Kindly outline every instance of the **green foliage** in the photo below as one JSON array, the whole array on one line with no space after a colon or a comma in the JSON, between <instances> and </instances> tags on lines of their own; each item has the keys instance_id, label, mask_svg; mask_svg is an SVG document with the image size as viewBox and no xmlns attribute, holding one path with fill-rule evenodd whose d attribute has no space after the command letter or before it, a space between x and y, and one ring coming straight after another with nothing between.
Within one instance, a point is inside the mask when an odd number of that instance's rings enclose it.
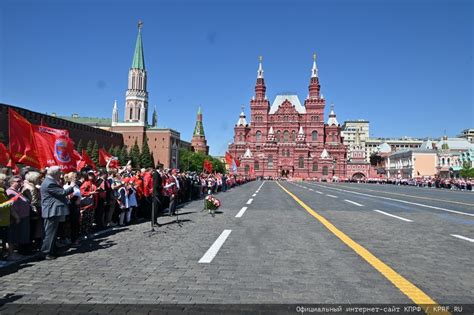
<instances>
[{"instance_id":1,"label":"green foliage","mask_svg":"<svg viewBox=\"0 0 474 315\"><path fill-rule=\"evenodd\" d=\"M119 161L122 166L126 165L127 161L128 163L129 157L127 148L124 144L120 150L119 149L118 155Z\"/></svg>"},{"instance_id":2,"label":"green foliage","mask_svg":"<svg viewBox=\"0 0 474 315\"><path fill-rule=\"evenodd\" d=\"M375 152L372 155L371 153L370 160L370 164L373 166L375 166L382 161L382 157Z\"/></svg>"},{"instance_id":3,"label":"green foliage","mask_svg":"<svg viewBox=\"0 0 474 315\"><path fill-rule=\"evenodd\" d=\"M153 163L153 161L148 144L147 138L145 136L142 148L142 151L140 155L140 163L142 168L154 167Z\"/></svg>"},{"instance_id":4,"label":"green foliage","mask_svg":"<svg viewBox=\"0 0 474 315\"><path fill-rule=\"evenodd\" d=\"M87 143L86 150L87 155L90 157L92 156L93 149L93 145L94 145L92 141L93 140L89 140Z\"/></svg>"},{"instance_id":5,"label":"green foliage","mask_svg":"<svg viewBox=\"0 0 474 315\"><path fill-rule=\"evenodd\" d=\"M82 140L81 138L77 144L76 149L78 153L79 151L79 154L82 154L82 150L84 149L84 145Z\"/></svg>"},{"instance_id":6,"label":"green foliage","mask_svg":"<svg viewBox=\"0 0 474 315\"><path fill-rule=\"evenodd\" d=\"M210 160L213 166L213 172L218 172L222 173L225 172L225 165L218 159L208 155L183 149L179 150L179 166L180 170L185 171L194 171L200 173L203 171L204 160Z\"/></svg>"},{"instance_id":7,"label":"green foliage","mask_svg":"<svg viewBox=\"0 0 474 315\"><path fill-rule=\"evenodd\" d=\"M470 163L469 162L465 162L462 169L460 171L460 176L464 178L474 178L474 168L470 167Z\"/></svg>"},{"instance_id":8,"label":"green foliage","mask_svg":"<svg viewBox=\"0 0 474 315\"><path fill-rule=\"evenodd\" d=\"M150 154L150 158L153 164L152 165L153 168L157 168L156 167L154 156L152 151Z\"/></svg>"},{"instance_id":9,"label":"green foliage","mask_svg":"<svg viewBox=\"0 0 474 315\"><path fill-rule=\"evenodd\" d=\"M130 158L132 162L132 167L137 168L139 168L141 163L140 162L140 150L136 139L135 142L130 151Z\"/></svg>"},{"instance_id":10,"label":"green foliage","mask_svg":"<svg viewBox=\"0 0 474 315\"><path fill-rule=\"evenodd\" d=\"M93 161L96 165L98 165L99 159L99 151L98 153L99 147L97 141L94 141L94 146L93 144L92 152L90 156Z\"/></svg>"},{"instance_id":11,"label":"green foliage","mask_svg":"<svg viewBox=\"0 0 474 315\"><path fill-rule=\"evenodd\" d=\"M113 153L114 147L114 146L115 145L111 144L107 152L112 155L115 155Z\"/></svg>"},{"instance_id":12,"label":"green foliage","mask_svg":"<svg viewBox=\"0 0 474 315\"><path fill-rule=\"evenodd\" d=\"M112 150L110 152L111 155L117 157L119 156L120 152L120 147L118 146L113 146Z\"/></svg>"}]
</instances>

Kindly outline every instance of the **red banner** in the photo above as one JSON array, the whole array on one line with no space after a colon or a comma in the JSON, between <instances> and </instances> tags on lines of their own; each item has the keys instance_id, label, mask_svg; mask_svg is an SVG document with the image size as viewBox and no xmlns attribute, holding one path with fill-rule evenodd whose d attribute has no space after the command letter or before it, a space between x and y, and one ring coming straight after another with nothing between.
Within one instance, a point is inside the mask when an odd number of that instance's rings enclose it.
<instances>
[{"instance_id":1,"label":"red banner","mask_svg":"<svg viewBox=\"0 0 474 315\"><path fill-rule=\"evenodd\" d=\"M22 116L9 107L9 139L10 151L13 161L34 167L40 169L41 165L36 152L36 148L32 124Z\"/></svg>"},{"instance_id":2,"label":"red banner","mask_svg":"<svg viewBox=\"0 0 474 315\"><path fill-rule=\"evenodd\" d=\"M97 166L95 164L88 155L86 151L86 150L83 149L82 152L82 159L85 163L85 165L87 165L91 167L95 170L97 170Z\"/></svg>"},{"instance_id":3,"label":"red banner","mask_svg":"<svg viewBox=\"0 0 474 315\"><path fill-rule=\"evenodd\" d=\"M38 159L42 168L54 165L58 165L64 173L75 170L77 165L76 156L74 152L74 146L73 141L69 138L69 134L68 130L51 128L46 126L37 125L33 125L34 138L36 146Z\"/></svg>"},{"instance_id":4,"label":"red banner","mask_svg":"<svg viewBox=\"0 0 474 315\"><path fill-rule=\"evenodd\" d=\"M233 161L233 159L232 155L228 152L225 153L225 158L226 164L227 164L231 166Z\"/></svg>"},{"instance_id":5,"label":"red banner","mask_svg":"<svg viewBox=\"0 0 474 315\"><path fill-rule=\"evenodd\" d=\"M4 144L2 143L0 143L0 165L2 165L6 166L8 163L10 159L10 154L8 150Z\"/></svg>"},{"instance_id":6,"label":"red banner","mask_svg":"<svg viewBox=\"0 0 474 315\"><path fill-rule=\"evenodd\" d=\"M101 148L99 150L99 165L102 166L106 166L108 160L111 159L113 159L112 160L109 165L110 168L117 168L120 166L119 163L118 159L110 154L105 150Z\"/></svg>"},{"instance_id":7,"label":"red banner","mask_svg":"<svg viewBox=\"0 0 474 315\"><path fill-rule=\"evenodd\" d=\"M207 171L208 173L212 173L212 164L209 160L205 160L203 164L203 169Z\"/></svg>"}]
</instances>

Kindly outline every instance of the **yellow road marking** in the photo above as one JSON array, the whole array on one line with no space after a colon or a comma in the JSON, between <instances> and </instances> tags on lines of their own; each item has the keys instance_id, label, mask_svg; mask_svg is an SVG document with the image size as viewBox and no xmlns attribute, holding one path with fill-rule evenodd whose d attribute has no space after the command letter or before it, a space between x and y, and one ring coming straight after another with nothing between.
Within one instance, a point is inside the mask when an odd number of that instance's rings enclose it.
<instances>
[{"instance_id":1,"label":"yellow road marking","mask_svg":"<svg viewBox=\"0 0 474 315\"><path fill-rule=\"evenodd\" d=\"M438 303L409 281L383 262L362 246L353 240L322 216L317 213L302 201L295 195L282 186L278 181L277 184L310 214L326 227L331 232L339 238L339 239L353 250L392 283L404 294L423 309L428 314L451 314L448 312L436 312L433 308L439 305Z\"/></svg>"},{"instance_id":2,"label":"yellow road marking","mask_svg":"<svg viewBox=\"0 0 474 315\"><path fill-rule=\"evenodd\" d=\"M341 190L342 188L340 187L342 187L346 188L350 190L351 189L362 191L368 191L372 192L381 193L406 197L428 200L433 201L437 201L447 203L452 203L457 204L470 206L474 206L474 204L467 203L456 201L447 201L445 200L432 198L417 196L406 194L402 194L398 193L381 191L363 188L355 187L342 186L338 186ZM324 185L324 184L321 186L330 186L328 185Z\"/></svg>"}]
</instances>

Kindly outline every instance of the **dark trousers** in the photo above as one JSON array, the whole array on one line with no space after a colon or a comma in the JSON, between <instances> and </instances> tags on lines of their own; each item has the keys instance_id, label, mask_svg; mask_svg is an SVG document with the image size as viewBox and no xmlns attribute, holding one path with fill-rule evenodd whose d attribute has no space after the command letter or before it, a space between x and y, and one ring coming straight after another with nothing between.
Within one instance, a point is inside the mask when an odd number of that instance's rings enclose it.
<instances>
[{"instance_id":1,"label":"dark trousers","mask_svg":"<svg viewBox=\"0 0 474 315\"><path fill-rule=\"evenodd\" d=\"M78 240L79 239L80 221L79 223L80 217L80 212L79 208L75 205L70 205L69 209L70 211L69 217L70 223L70 233L71 241L74 242Z\"/></svg>"},{"instance_id":2,"label":"dark trousers","mask_svg":"<svg viewBox=\"0 0 474 315\"><path fill-rule=\"evenodd\" d=\"M177 201L177 196L175 195L170 197L169 210L170 208L170 214L173 215L175 214Z\"/></svg>"},{"instance_id":3,"label":"dark trousers","mask_svg":"<svg viewBox=\"0 0 474 315\"><path fill-rule=\"evenodd\" d=\"M55 217L45 218L44 220L45 238L44 238L42 246L41 251L44 255L50 255L54 254L56 237L60 218L59 216L53 216Z\"/></svg>"}]
</instances>

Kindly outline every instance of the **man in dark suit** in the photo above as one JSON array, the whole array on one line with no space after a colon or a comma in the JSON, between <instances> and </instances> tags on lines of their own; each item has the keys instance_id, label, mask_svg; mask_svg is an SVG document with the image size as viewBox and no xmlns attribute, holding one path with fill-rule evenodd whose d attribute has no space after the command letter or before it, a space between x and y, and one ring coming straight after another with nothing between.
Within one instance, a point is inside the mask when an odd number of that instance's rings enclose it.
<instances>
[{"instance_id":1,"label":"man in dark suit","mask_svg":"<svg viewBox=\"0 0 474 315\"><path fill-rule=\"evenodd\" d=\"M41 250L42 258L49 260L56 258L55 253L55 244L59 221L69 214L68 203L67 196L73 192L75 183L71 183L71 187L64 189L59 185L60 181L61 171L58 166L52 166L47 171L47 175L40 188L42 212L42 216L44 220L45 237L44 238Z\"/></svg>"},{"instance_id":2,"label":"man in dark suit","mask_svg":"<svg viewBox=\"0 0 474 315\"><path fill-rule=\"evenodd\" d=\"M162 177L160 171L156 170L154 170L152 174L153 182L153 193L152 197L153 202L154 212L152 220L153 220L155 225L156 223L159 227L159 225L157 221L158 215L163 210L162 207Z\"/></svg>"}]
</instances>

